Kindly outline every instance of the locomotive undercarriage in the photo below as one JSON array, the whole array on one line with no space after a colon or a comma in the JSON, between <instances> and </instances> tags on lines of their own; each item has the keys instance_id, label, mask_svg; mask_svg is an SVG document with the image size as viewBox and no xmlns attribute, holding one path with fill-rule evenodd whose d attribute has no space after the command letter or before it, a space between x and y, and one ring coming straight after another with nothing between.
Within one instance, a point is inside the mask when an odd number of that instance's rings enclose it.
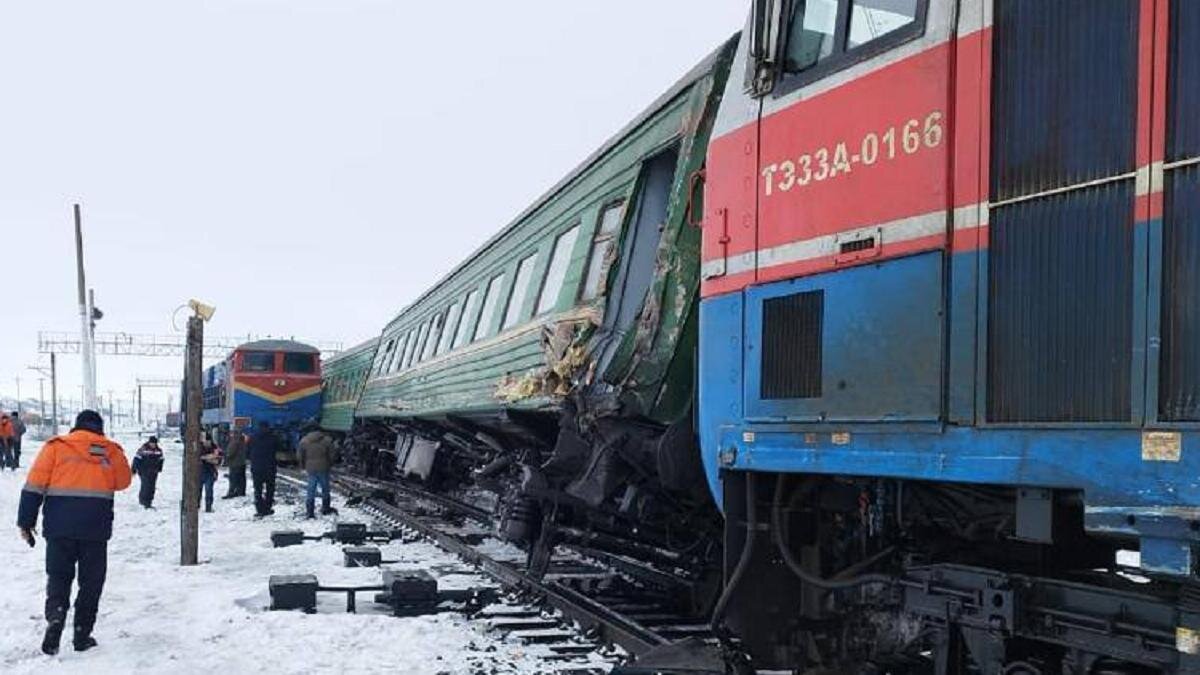
<instances>
[{"instance_id":1,"label":"locomotive undercarriage","mask_svg":"<svg viewBox=\"0 0 1200 675\"><path fill-rule=\"evenodd\" d=\"M802 475L727 473L725 477L727 585L714 619L756 668L802 672L1037 673L1109 673L1198 672L1193 631L1200 627L1200 589L1168 580L1143 578L1116 565L1117 543L1088 537L1083 529L1082 507L1077 495L996 487Z\"/></svg>"}]
</instances>

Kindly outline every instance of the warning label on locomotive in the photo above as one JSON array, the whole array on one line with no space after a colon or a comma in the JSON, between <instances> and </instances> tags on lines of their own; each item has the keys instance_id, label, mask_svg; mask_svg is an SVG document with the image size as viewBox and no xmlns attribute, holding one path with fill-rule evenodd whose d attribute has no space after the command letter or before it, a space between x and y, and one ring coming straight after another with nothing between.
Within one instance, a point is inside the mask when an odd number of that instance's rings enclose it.
<instances>
[{"instance_id":1,"label":"warning label on locomotive","mask_svg":"<svg viewBox=\"0 0 1200 675\"><path fill-rule=\"evenodd\" d=\"M1187 654L1196 654L1200 653L1200 633L1194 630L1184 627L1177 627L1176 632L1176 645L1177 651Z\"/></svg>"},{"instance_id":2,"label":"warning label on locomotive","mask_svg":"<svg viewBox=\"0 0 1200 675\"><path fill-rule=\"evenodd\" d=\"M1179 462L1181 457L1182 434L1177 432L1144 432L1142 438L1142 461Z\"/></svg>"}]
</instances>

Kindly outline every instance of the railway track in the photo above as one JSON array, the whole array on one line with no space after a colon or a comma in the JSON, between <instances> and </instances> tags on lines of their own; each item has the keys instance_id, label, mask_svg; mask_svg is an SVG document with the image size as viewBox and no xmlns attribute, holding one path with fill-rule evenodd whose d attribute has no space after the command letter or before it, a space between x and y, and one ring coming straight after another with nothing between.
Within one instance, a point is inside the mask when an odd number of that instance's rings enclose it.
<instances>
[{"instance_id":1,"label":"railway track","mask_svg":"<svg viewBox=\"0 0 1200 675\"><path fill-rule=\"evenodd\" d=\"M580 546L557 545L542 575L536 576L526 571L526 553L493 537L491 513L474 505L409 486L335 472L332 487L351 499L352 505L373 521L421 537L455 556L508 592L506 599L483 610L476 616L491 628L547 648L549 661L562 662L554 669L563 673L598 673L606 670L572 668L570 662L598 653L613 666L662 646L683 640L713 642L707 622L678 612L674 605L687 582L671 571L655 568L635 559ZM301 483L300 474L286 470L280 475L291 482Z\"/></svg>"}]
</instances>

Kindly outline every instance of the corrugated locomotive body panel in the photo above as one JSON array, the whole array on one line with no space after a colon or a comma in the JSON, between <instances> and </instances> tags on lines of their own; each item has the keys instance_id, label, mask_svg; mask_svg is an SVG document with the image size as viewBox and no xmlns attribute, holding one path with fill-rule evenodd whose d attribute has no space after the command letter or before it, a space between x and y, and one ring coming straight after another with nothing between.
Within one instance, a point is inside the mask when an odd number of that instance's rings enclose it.
<instances>
[{"instance_id":1,"label":"corrugated locomotive body panel","mask_svg":"<svg viewBox=\"0 0 1200 675\"><path fill-rule=\"evenodd\" d=\"M1196 176L1197 83L1196 6L1169 0L1114 1L930 0L924 33L817 79L755 99L743 91L748 49L740 48L709 157L703 244L700 328L700 434L711 490L722 503L722 475L736 470L875 477L1069 489L1081 493L1092 532L1114 533L1099 521L1123 510L1175 508L1184 520L1200 513L1200 438L1193 423L1200 420L1200 190ZM809 346L802 325L763 328L768 302L823 291L822 343ZM766 351L809 360L788 377L763 373L763 344L784 334L798 342ZM862 161L892 127L903 144L904 128L916 132L891 160ZM1120 534L1159 549L1161 530L1126 527ZM1183 557L1166 564L1149 552L1155 570L1190 575ZM928 255L939 260L924 277L904 268ZM1171 544L1184 550L1195 543L1179 520ZM872 406L846 393L869 388ZM1174 449L1158 455L1159 440Z\"/></svg>"},{"instance_id":2,"label":"corrugated locomotive body panel","mask_svg":"<svg viewBox=\"0 0 1200 675\"><path fill-rule=\"evenodd\" d=\"M1170 2L1170 41L1168 45L1166 139L1166 167L1164 171L1165 203L1163 222L1162 326L1161 374L1159 381L1159 417L1168 422L1200 422L1200 2Z\"/></svg>"},{"instance_id":3,"label":"corrugated locomotive body panel","mask_svg":"<svg viewBox=\"0 0 1200 675\"><path fill-rule=\"evenodd\" d=\"M991 221L988 377L988 419L993 422L1129 422L1131 418L1131 385L1133 306L1133 181L1122 181L1013 204L993 212Z\"/></svg>"},{"instance_id":4,"label":"corrugated locomotive body panel","mask_svg":"<svg viewBox=\"0 0 1200 675\"><path fill-rule=\"evenodd\" d=\"M1200 158L1200 4L1183 0L1175 0L1170 3L1170 18L1169 22L1171 37L1168 47L1167 86L1168 94L1168 124L1166 160L1172 162Z\"/></svg>"},{"instance_id":5,"label":"corrugated locomotive body panel","mask_svg":"<svg viewBox=\"0 0 1200 675\"><path fill-rule=\"evenodd\" d=\"M733 47L731 42L705 61L648 110L515 221L393 320L382 333L378 354L356 410L357 418L376 420L462 416L493 418L503 410L557 411L562 392L548 391L547 380L568 375L554 369L578 357L576 346L591 358L604 358L594 377L629 396L628 404L639 413L669 423L690 408L694 378L691 352L680 358L676 346L687 342L694 295L685 291L698 285L698 232L685 224L690 173L701 167L716 103L716 87L722 85ZM449 306L465 306L464 298L473 291L479 295L469 312L441 330L458 331L462 321L472 328L462 343L392 360L388 353L436 316L446 317ZM584 297L583 284L605 232L599 229L608 208L623 209L595 299ZM557 240L575 231L556 300L541 301L541 285L554 263ZM475 328L483 313L489 283L502 275L497 304L486 326ZM533 255L531 284L514 291L519 265ZM671 177L649 173L657 158L670 158ZM642 224L645 209L666 213ZM510 295L519 303L519 312L508 307ZM623 325L608 326L606 315ZM612 293L603 292L609 284L617 284Z\"/></svg>"},{"instance_id":6,"label":"corrugated locomotive body panel","mask_svg":"<svg viewBox=\"0 0 1200 675\"><path fill-rule=\"evenodd\" d=\"M996 202L1134 171L1138 92L1138 1L1098 2L1091 0L1007 0L996 4L994 27L991 200Z\"/></svg>"},{"instance_id":7,"label":"corrugated locomotive body panel","mask_svg":"<svg viewBox=\"0 0 1200 675\"><path fill-rule=\"evenodd\" d=\"M1162 328L1162 376L1160 380L1160 414L1163 420L1174 422L1200 422L1200 163L1169 171L1167 178L1166 209L1164 221L1164 296Z\"/></svg>"},{"instance_id":8,"label":"corrugated locomotive body panel","mask_svg":"<svg viewBox=\"0 0 1200 675\"><path fill-rule=\"evenodd\" d=\"M373 338L323 361L322 366L322 401L320 426L331 431L348 432L352 429L355 409L370 367L374 359L379 342L378 338Z\"/></svg>"}]
</instances>

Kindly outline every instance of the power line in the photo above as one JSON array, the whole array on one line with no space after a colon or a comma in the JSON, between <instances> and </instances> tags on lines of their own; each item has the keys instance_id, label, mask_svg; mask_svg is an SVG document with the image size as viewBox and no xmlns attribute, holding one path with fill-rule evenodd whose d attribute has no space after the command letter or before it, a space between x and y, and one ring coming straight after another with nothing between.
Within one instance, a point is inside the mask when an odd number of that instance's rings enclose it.
<instances>
[{"instance_id":1,"label":"power line","mask_svg":"<svg viewBox=\"0 0 1200 675\"><path fill-rule=\"evenodd\" d=\"M97 354L111 356L176 357L184 357L186 346L185 336L180 335L160 335L125 333L95 333L94 346ZM38 331L38 353L80 354L83 342L79 335L68 332ZM244 337L220 337L205 339L202 356L207 359L220 359L239 346L254 338ZM342 342L319 342L314 344L326 356L343 350Z\"/></svg>"}]
</instances>

